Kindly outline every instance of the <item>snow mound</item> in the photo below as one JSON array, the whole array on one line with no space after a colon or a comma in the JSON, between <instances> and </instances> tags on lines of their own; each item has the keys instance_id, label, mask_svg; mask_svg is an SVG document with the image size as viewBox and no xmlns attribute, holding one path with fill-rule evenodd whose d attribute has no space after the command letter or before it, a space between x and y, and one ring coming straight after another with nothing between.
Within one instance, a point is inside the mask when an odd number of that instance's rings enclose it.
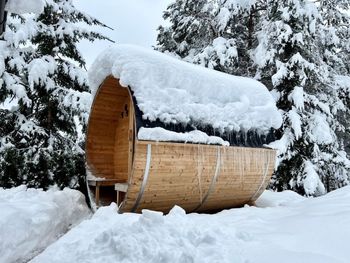
<instances>
[{"instance_id":1,"label":"snow mound","mask_svg":"<svg viewBox=\"0 0 350 263\"><path fill-rule=\"evenodd\" d=\"M208 125L221 132L257 130L267 132L272 128L279 128L282 122L282 118L276 107L274 99L263 84L255 80L226 74L182 61L159 52L128 45L119 45L108 49L98 56L89 71L89 80L93 95L97 93L99 87L106 77L111 75L120 80L120 84L125 87L130 87L136 99L139 108L143 114L143 119L154 121L158 119L162 122L168 124L191 124L195 126L199 123L204 126Z\"/></svg>"},{"instance_id":2,"label":"snow mound","mask_svg":"<svg viewBox=\"0 0 350 263\"><path fill-rule=\"evenodd\" d=\"M214 144L218 145L229 146L230 144L229 142L225 141L221 138L216 136L209 136L205 133L201 131L197 130L192 131L183 133L175 132L166 130L160 127L152 128L147 128L141 127L138 133L138 140L165 141L169 141L197 143L208 144Z\"/></svg>"},{"instance_id":3,"label":"snow mound","mask_svg":"<svg viewBox=\"0 0 350 263\"><path fill-rule=\"evenodd\" d=\"M302 201L305 201L306 199L305 197L301 196L295 192L289 190L287 191L279 192L275 192L266 190L263 193L255 202L256 207L269 207L286 206L290 205L290 204Z\"/></svg>"},{"instance_id":4,"label":"snow mound","mask_svg":"<svg viewBox=\"0 0 350 263\"><path fill-rule=\"evenodd\" d=\"M348 262L350 255L348 247L350 240L350 230L349 226L350 218L350 187L344 187L325 196L317 198L307 199L289 191L280 193L265 192L258 201L264 208L245 206L245 208L226 210L214 215L202 214L186 214L182 208L175 206L167 216L159 212L144 210L141 215L128 213L118 214L116 205L100 208L91 219L83 222L69 232L34 259L31 263L62 263L89 262L93 263L126 262L225 262L245 263L250 262L269 263L280 262L293 263L297 262L320 263L333 263ZM282 200L280 204L275 201Z\"/></svg>"},{"instance_id":5,"label":"snow mound","mask_svg":"<svg viewBox=\"0 0 350 263\"><path fill-rule=\"evenodd\" d=\"M25 262L34 256L54 241L61 235L65 233L71 226L80 223L82 218L86 218L89 214L89 210L85 203L84 197L80 192L69 189L65 189L61 191L54 189L45 192L45 191L34 189L28 189L24 186L18 187L6 190L0 189L0 263Z\"/></svg>"}]
</instances>

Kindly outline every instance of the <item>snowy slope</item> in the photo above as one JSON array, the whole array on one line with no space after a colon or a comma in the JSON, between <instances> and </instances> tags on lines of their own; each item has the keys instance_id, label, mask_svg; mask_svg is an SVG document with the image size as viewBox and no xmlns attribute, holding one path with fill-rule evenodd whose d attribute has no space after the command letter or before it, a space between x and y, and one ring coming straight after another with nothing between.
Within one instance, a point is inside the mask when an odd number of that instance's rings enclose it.
<instances>
[{"instance_id":1,"label":"snowy slope","mask_svg":"<svg viewBox=\"0 0 350 263\"><path fill-rule=\"evenodd\" d=\"M78 224L81 220L89 215L89 210L86 206L84 196L79 192L74 190L66 189L62 191L52 189L46 192L35 189L28 189L24 186L19 187L6 190L0 189L0 263L25 262L53 242L73 225Z\"/></svg>"},{"instance_id":2,"label":"snowy slope","mask_svg":"<svg viewBox=\"0 0 350 263\"><path fill-rule=\"evenodd\" d=\"M257 202L259 207L249 207L227 210L214 215L202 214L185 214L181 208L176 207L166 216L156 212L144 211L142 215L134 214L117 214L115 205L99 209L93 217L77 226L35 258L31 263L57 262L61 263L88 262L100 263L117 262L194 262L274 263L302 263L344 263L349 262L350 256L349 244L350 240L350 187L344 187L325 196L313 199L306 199L290 191L279 193L265 192Z\"/></svg>"}]
</instances>

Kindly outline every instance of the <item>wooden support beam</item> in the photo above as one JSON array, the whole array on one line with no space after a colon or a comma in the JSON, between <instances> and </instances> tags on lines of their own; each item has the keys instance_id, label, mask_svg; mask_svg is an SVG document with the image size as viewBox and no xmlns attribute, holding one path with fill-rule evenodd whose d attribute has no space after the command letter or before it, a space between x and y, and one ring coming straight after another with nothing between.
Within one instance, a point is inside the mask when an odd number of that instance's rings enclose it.
<instances>
[{"instance_id":1,"label":"wooden support beam","mask_svg":"<svg viewBox=\"0 0 350 263\"><path fill-rule=\"evenodd\" d=\"M117 203L118 207L120 205L123 198L123 194L124 196L125 194L126 193L128 188L128 184L126 183L118 183L116 184L115 185L115 189L117 192Z\"/></svg>"},{"instance_id":2,"label":"wooden support beam","mask_svg":"<svg viewBox=\"0 0 350 263\"><path fill-rule=\"evenodd\" d=\"M100 195L100 185L96 184L95 193L95 198L96 206L99 207Z\"/></svg>"}]
</instances>

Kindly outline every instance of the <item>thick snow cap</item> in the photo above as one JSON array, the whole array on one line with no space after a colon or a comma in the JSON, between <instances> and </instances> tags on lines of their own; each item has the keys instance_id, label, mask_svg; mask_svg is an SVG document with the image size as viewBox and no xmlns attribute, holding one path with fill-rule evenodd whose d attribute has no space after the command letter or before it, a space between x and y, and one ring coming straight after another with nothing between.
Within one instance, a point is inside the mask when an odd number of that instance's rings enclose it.
<instances>
[{"instance_id":1,"label":"thick snow cap","mask_svg":"<svg viewBox=\"0 0 350 263\"><path fill-rule=\"evenodd\" d=\"M102 52L95 61L89 71L89 79L91 88L94 96L106 77L111 75L118 79L121 85L132 90L138 106L142 113L142 118L151 122L158 120L166 124L179 124L197 126L209 126L221 133L226 132L239 132L253 130L266 134L272 128L279 128L282 122L281 116L277 109L273 98L265 86L261 83L252 79L230 75L185 62L159 52L128 45L118 45Z\"/></svg>"}]
</instances>

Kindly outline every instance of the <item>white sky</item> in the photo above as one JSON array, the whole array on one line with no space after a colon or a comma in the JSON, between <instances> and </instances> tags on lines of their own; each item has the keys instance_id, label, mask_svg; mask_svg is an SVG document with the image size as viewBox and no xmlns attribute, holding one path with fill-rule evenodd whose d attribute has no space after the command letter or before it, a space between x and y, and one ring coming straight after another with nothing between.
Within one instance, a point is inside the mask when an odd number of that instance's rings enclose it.
<instances>
[{"instance_id":1,"label":"white sky","mask_svg":"<svg viewBox=\"0 0 350 263\"><path fill-rule=\"evenodd\" d=\"M162 14L168 5L173 0L74 0L75 6L80 10L98 19L102 22L114 29L114 31L108 30L98 30L119 44L133 44L151 48L156 42L156 38L157 34L156 30L159 25L163 23ZM85 56L88 66L92 63L95 58L102 50L111 45L111 43L102 41L97 41L93 43L84 40L79 46L80 50Z\"/></svg>"}]
</instances>

